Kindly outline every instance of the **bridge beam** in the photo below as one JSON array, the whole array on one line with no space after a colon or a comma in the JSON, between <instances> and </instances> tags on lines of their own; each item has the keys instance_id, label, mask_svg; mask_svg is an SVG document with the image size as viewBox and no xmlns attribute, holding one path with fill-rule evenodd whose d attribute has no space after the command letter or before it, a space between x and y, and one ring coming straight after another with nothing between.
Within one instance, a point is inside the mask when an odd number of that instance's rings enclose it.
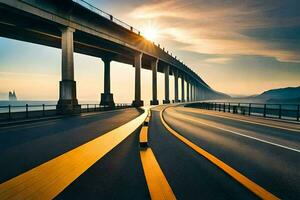
<instances>
[{"instance_id":1,"label":"bridge beam","mask_svg":"<svg viewBox=\"0 0 300 200\"><path fill-rule=\"evenodd\" d=\"M139 107L143 106L143 101L141 99L141 74L142 56L144 54L140 53L139 53L134 56L135 78L135 98L132 104L135 107Z\"/></svg>"},{"instance_id":2,"label":"bridge beam","mask_svg":"<svg viewBox=\"0 0 300 200\"><path fill-rule=\"evenodd\" d=\"M115 105L113 98L113 94L111 92L110 81L111 83L110 76L110 64L112 60L111 58L107 57L103 57L102 60L104 63L104 91L105 92L101 93L101 98L100 105L101 105L109 107L114 107Z\"/></svg>"},{"instance_id":3,"label":"bridge beam","mask_svg":"<svg viewBox=\"0 0 300 200\"><path fill-rule=\"evenodd\" d=\"M184 84L185 86L184 81L184 76L182 73L181 78L181 102L185 102L185 91Z\"/></svg>"},{"instance_id":4,"label":"bridge beam","mask_svg":"<svg viewBox=\"0 0 300 200\"><path fill-rule=\"evenodd\" d=\"M174 76L174 91L175 95L174 93L175 101L175 102L179 102L178 97L178 71L176 68L173 72Z\"/></svg>"},{"instance_id":5,"label":"bridge beam","mask_svg":"<svg viewBox=\"0 0 300 200\"><path fill-rule=\"evenodd\" d=\"M158 59L154 59L156 60L151 61L152 77L152 100L150 101L150 105L158 105L159 103L157 97L157 73L158 63Z\"/></svg>"},{"instance_id":6,"label":"bridge beam","mask_svg":"<svg viewBox=\"0 0 300 200\"><path fill-rule=\"evenodd\" d=\"M170 69L169 65L166 65L164 69L165 79L165 100L163 100L164 105L165 104L169 104L170 103L169 94L169 67Z\"/></svg>"},{"instance_id":7,"label":"bridge beam","mask_svg":"<svg viewBox=\"0 0 300 200\"><path fill-rule=\"evenodd\" d=\"M62 55L62 80L60 81L60 85L59 100L56 108L60 112L64 114L66 114L80 111L80 105L78 105L78 101L76 95L76 83L74 80L74 61L73 57L74 51L73 34L76 30L68 27L66 27L61 29L62 33L61 41Z\"/></svg>"}]
</instances>

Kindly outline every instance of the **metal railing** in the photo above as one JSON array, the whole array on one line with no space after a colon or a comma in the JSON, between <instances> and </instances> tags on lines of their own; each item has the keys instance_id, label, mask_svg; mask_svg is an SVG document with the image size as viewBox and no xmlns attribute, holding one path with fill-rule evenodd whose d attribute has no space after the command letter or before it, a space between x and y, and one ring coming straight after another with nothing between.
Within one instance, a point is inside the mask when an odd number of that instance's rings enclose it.
<instances>
[{"instance_id":1,"label":"metal railing","mask_svg":"<svg viewBox=\"0 0 300 200\"><path fill-rule=\"evenodd\" d=\"M186 105L186 107L191 107L205 109L218 111L223 112L227 112L231 113L251 116L252 115L259 116L267 118L276 118L281 119L294 120L299 121L300 115L300 105L298 104L275 104L253 103L248 103L226 102L202 102L200 103L194 103Z\"/></svg>"},{"instance_id":2,"label":"metal railing","mask_svg":"<svg viewBox=\"0 0 300 200\"><path fill-rule=\"evenodd\" d=\"M33 118L48 117L56 116L60 115L59 110L56 109L56 105L46 105L48 104L32 105L27 104L23 105L14 105L0 106L0 121L6 121L17 120ZM95 104L81 104L81 106L80 113L91 112L95 112L102 111L119 109L132 107L131 106L130 104L120 103L122 104L115 104L115 107L101 106L103 105Z\"/></svg>"},{"instance_id":3,"label":"metal railing","mask_svg":"<svg viewBox=\"0 0 300 200\"><path fill-rule=\"evenodd\" d=\"M139 35L140 35L140 31L137 29L122 21L110 14L96 7L84 0L73 0L73 2L74 2L81 5L82 6L97 14L117 24L128 30L129 30Z\"/></svg>"},{"instance_id":4,"label":"metal railing","mask_svg":"<svg viewBox=\"0 0 300 200\"><path fill-rule=\"evenodd\" d=\"M96 7L84 0L71 0L74 2L97 14L105 18L122 27L138 35L141 35L141 31L140 31L132 26L124 22L110 14ZM168 51L158 43L152 42L153 44L175 59L179 62L185 65L184 63L169 51Z\"/></svg>"}]
</instances>

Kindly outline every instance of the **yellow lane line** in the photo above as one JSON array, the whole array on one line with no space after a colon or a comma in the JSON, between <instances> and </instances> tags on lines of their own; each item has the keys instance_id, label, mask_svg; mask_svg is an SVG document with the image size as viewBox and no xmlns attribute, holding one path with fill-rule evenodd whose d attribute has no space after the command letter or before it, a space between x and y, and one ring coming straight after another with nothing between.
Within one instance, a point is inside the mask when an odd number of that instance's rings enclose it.
<instances>
[{"instance_id":1,"label":"yellow lane line","mask_svg":"<svg viewBox=\"0 0 300 200\"><path fill-rule=\"evenodd\" d=\"M171 188L158 163L152 150L148 146L148 122L147 125L143 126L140 132L140 155L142 163L144 173L149 191L152 200L169 200L176 199L176 198ZM147 118L148 121L151 115L149 111L149 114Z\"/></svg>"},{"instance_id":2,"label":"yellow lane line","mask_svg":"<svg viewBox=\"0 0 300 200\"><path fill-rule=\"evenodd\" d=\"M282 148L300 153L300 150L295 148L290 147L273 142L266 140L262 139L252 136L235 131L220 127L216 125L212 125L214 124L210 122L207 121L209 120L202 119L200 120L194 117L191 117L185 114L182 114L176 111L175 112L179 113L177 114L179 117L181 116L188 120L188 121L192 122L206 126L223 131L227 132L244 137L251 139L268 144Z\"/></svg>"},{"instance_id":3,"label":"yellow lane line","mask_svg":"<svg viewBox=\"0 0 300 200\"><path fill-rule=\"evenodd\" d=\"M207 115L215 117L230 119L243 122L259 125L265 126L269 127L274 128L285 130L296 132L300 132L300 130L298 129L283 127L275 125L268 124L261 122L256 122L248 120L235 118L233 117L226 116L219 114L211 114L206 112L202 112L194 111L189 109L188 111L191 112L200 114Z\"/></svg>"},{"instance_id":4,"label":"yellow lane line","mask_svg":"<svg viewBox=\"0 0 300 200\"><path fill-rule=\"evenodd\" d=\"M199 121L199 120L193 117L187 116L183 114L178 114L180 117L180 115L183 116L190 121L206 126L217 129L237 135L251 139L268 144L282 148L300 153L300 150L295 148L290 147L280 144L274 143L276 142L271 142L267 140L262 139L252 136L234 131L211 124ZM208 120L204 120L202 121L206 121Z\"/></svg>"},{"instance_id":5,"label":"yellow lane line","mask_svg":"<svg viewBox=\"0 0 300 200\"><path fill-rule=\"evenodd\" d=\"M148 146L148 128L147 126L143 126L140 132L139 143L140 143L140 147L144 147L144 148Z\"/></svg>"},{"instance_id":6,"label":"yellow lane line","mask_svg":"<svg viewBox=\"0 0 300 200\"><path fill-rule=\"evenodd\" d=\"M77 178L96 162L118 145L139 127L143 122L147 116L147 112L144 112L143 114L131 121L99 137L76 148L51 160L1 184L0 185L0 200L11 199L52 199L55 197Z\"/></svg>"},{"instance_id":7,"label":"yellow lane line","mask_svg":"<svg viewBox=\"0 0 300 200\"><path fill-rule=\"evenodd\" d=\"M176 198L169 184L160 167L150 147L146 149L140 151L140 154L143 168L146 179L147 184L150 194L152 200L162 200L166 199L167 200L176 199Z\"/></svg>"},{"instance_id":8,"label":"yellow lane line","mask_svg":"<svg viewBox=\"0 0 300 200\"><path fill-rule=\"evenodd\" d=\"M195 151L207 159L215 165L217 166L237 181L248 189L259 197L263 199L274 200L279 198L274 195L263 188L248 178L219 159L213 155L198 146L178 133L169 126L166 122L163 117L163 113L165 109L162 109L160 113L160 117L162 122L166 129L176 137Z\"/></svg>"}]
</instances>

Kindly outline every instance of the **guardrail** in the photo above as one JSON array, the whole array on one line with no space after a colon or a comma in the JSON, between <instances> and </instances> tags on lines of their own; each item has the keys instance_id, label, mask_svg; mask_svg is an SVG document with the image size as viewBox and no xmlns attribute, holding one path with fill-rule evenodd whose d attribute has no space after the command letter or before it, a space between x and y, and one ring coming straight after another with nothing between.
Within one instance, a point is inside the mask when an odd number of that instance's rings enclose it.
<instances>
[{"instance_id":1,"label":"guardrail","mask_svg":"<svg viewBox=\"0 0 300 200\"><path fill-rule=\"evenodd\" d=\"M14 105L0 106L0 121L7 121L25 119L33 118L46 117L50 117L60 115L58 111L57 113L56 105L46 105L48 104L32 105L27 104L25 105ZM90 112L96 112L101 111L118 109L131 107L131 105L129 104L121 103L119 104L115 104L115 107L111 108L111 107L104 106L97 104L81 104L81 108L80 111L81 113Z\"/></svg>"},{"instance_id":2,"label":"guardrail","mask_svg":"<svg viewBox=\"0 0 300 200\"><path fill-rule=\"evenodd\" d=\"M267 118L273 118L293 120L299 121L300 115L300 105L298 104L274 104L252 103L247 103L225 102L201 102L199 103L194 103L186 105L186 107L191 107L205 109L218 111L223 112L228 112L236 114L248 115L248 116L252 115L259 116Z\"/></svg>"},{"instance_id":3,"label":"guardrail","mask_svg":"<svg viewBox=\"0 0 300 200\"><path fill-rule=\"evenodd\" d=\"M110 14L96 7L84 0L71 0L74 2L97 14L103 17L120 26L138 35L143 35L139 30L128 24L124 22ZM179 62L185 65L184 63L169 51L167 50L159 44L152 41L153 44L171 56ZM195 72L191 70L194 74Z\"/></svg>"},{"instance_id":4,"label":"guardrail","mask_svg":"<svg viewBox=\"0 0 300 200\"><path fill-rule=\"evenodd\" d=\"M77 3L95 13L111 21L139 35L140 35L140 31L126 23L122 21L117 18L116 18L112 15L96 7L84 0L73 0L73 2Z\"/></svg>"}]
</instances>

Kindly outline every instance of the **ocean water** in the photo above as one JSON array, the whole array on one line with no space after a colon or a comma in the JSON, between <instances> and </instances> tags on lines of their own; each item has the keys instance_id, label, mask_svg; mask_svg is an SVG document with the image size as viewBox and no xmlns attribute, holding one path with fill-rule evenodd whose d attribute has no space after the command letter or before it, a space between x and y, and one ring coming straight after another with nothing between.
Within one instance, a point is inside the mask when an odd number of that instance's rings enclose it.
<instances>
[{"instance_id":1,"label":"ocean water","mask_svg":"<svg viewBox=\"0 0 300 200\"><path fill-rule=\"evenodd\" d=\"M9 106L10 104L11 108L11 112L19 112L26 111L26 105L27 103L29 107L28 108L29 111L39 110L43 110L43 104L45 105L44 109L47 110L55 109L56 107L57 101L25 101L19 100L21 101L15 101L1 100L0 103L0 113L5 113L9 111L8 105ZM99 104L99 101L82 101L78 103L81 104L84 106L84 104Z\"/></svg>"}]
</instances>

